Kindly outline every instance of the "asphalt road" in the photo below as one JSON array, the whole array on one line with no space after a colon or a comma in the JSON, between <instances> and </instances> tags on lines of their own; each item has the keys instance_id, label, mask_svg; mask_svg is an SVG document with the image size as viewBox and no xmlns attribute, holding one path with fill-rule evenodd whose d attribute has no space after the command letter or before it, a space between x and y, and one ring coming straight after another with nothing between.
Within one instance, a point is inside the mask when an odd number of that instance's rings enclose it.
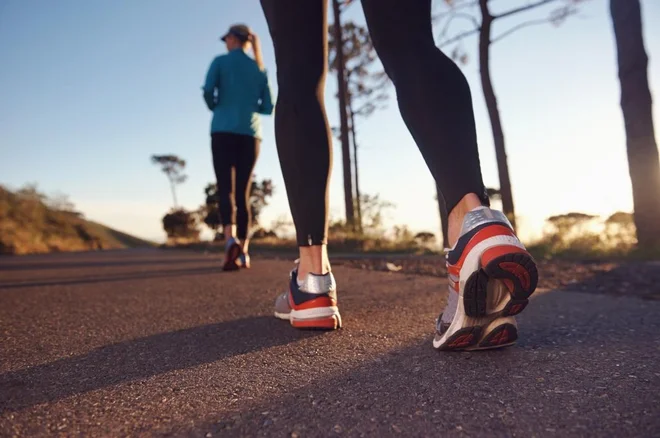
<instances>
[{"instance_id":1,"label":"asphalt road","mask_svg":"<svg viewBox=\"0 0 660 438\"><path fill-rule=\"evenodd\" d=\"M444 305L447 284L440 278L353 269L341 266L335 268L345 329L335 332L298 331L271 316L273 298L284 288L291 261L253 259L254 268L250 272L221 273L217 256L173 251L144 250L0 258L0 436L404 436L581 436L660 437L660 301L592 293L546 291L538 294L519 319L521 338L517 346L505 350L476 353L439 353L431 348L433 321Z\"/></svg>"}]
</instances>

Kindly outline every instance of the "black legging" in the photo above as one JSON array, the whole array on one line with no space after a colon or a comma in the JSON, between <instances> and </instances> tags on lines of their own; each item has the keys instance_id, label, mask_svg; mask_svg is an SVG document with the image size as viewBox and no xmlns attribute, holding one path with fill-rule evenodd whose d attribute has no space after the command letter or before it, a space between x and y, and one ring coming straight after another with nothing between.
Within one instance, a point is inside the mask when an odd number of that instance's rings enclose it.
<instances>
[{"instance_id":1,"label":"black legging","mask_svg":"<svg viewBox=\"0 0 660 438\"><path fill-rule=\"evenodd\" d=\"M467 80L455 63L435 47L431 22L431 0L361 0L373 43L387 73L394 83L401 114L441 191L450 212L466 194L476 193L487 206L488 200L481 174L471 96ZM279 92L275 116L276 141L299 246L326 244L328 199L328 183L331 166L331 141L324 106L324 86L327 69L327 0L261 0L275 48Z\"/></svg>"},{"instance_id":2,"label":"black legging","mask_svg":"<svg viewBox=\"0 0 660 438\"><path fill-rule=\"evenodd\" d=\"M223 226L237 224L237 237L242 240L246 239L251 223L251 212L249 206L250 189L252 178L252 174L259 152L260 140L252 136L229 133L212 133L212 147L213 163L217 181L217 193L220 216Z\"/></svg>"}]
</instances>

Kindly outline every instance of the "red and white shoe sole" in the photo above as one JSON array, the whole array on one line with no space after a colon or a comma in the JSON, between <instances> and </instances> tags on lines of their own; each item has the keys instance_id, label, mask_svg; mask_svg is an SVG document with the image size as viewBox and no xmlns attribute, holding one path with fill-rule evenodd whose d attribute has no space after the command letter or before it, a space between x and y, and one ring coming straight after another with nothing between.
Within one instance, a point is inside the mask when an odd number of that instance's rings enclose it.
<instances>
[{"instance_id":1,"label":"red and white shoe sole","mask_svg":"<svg viewBox=\"0 0 660 438\"><path fill-rule=\"evenodd\" d=\"M538 281L538 273L535 261L526 251L518 249L512 253L511 249L495 247L485 251L481 258L481 268L471 274L465 284L463 292L463 304L466 315L473 317L493 316L498 317L514 316L523 311L529 302L529 298L536 288Z\"/></svg>"},{"instance_id":2,"label":"red and white shoe sole","mask_svg":"<svg viewBox=\"0 0 660 438\"><path fill-rule=\"evenodd\" d=\"M455 331L445 339L437 344L434 339L434 347L439 350L444 351L468 351L494 349L506 347L514 345L518 337L517 325L514 317L506 317L504 318L496 318L489 323L484 325L469 325ZM451 333L451 329L447 333Z\"/></svg>"},{"instance_id":3,"label":"red and white shoe sole","mask_svg":"<svg viewBox=\"0 0 660 438\"><path fill-rule=\"evenodd\" d=\"M335 305L334 307L321 307L302 310L293 310L289 313L281 313L275 312L275 316L280 319L288 320L293 327L301 329L310 329L333 330L341 328L342 324L342 320L338 309Z\"/></svg>"},{"instance_id":4,"label":"red and white shoe sole","mask_svg":"<svg viewBox=\"0 0 660 438\"><path fill-rule=\"evenodd\" d=\"M468 278L462 291L455 317L446 333L439 339L434 339L433 344L437 350L478 350L498 348L513 345L518 337L517 325L513 316L524 310L528 303L529 297L535 290L538 282L538 273L535 261L519 243L515 245L496 245L484 251L476 261L480 266Z\"/></svg>"}]
</instances>

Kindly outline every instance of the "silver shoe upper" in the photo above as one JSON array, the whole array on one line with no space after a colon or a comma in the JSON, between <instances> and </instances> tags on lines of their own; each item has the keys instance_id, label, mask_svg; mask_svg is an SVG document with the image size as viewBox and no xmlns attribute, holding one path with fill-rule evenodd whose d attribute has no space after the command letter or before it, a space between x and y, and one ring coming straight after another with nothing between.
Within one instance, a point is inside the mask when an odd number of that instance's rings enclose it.
<instances>
[{"instance_id":1,"label":"silver shoe upper","mask_svg":"<svg viewBox=\"0 0 660 438\"><path fill-rule=\"evenodd\" d=\"M312 294L325 294L336 290L336 283L334 277L331 272L324 275L308 274L301 283L299 281L299 289L304 292ZM291 277L297 279L297 269L294 269L291 273Z\"/></svg>"},{"instance_id":2,"label":"silver shoe upper","mask_svg":"<svg viewBox=\"0 0 660 438\"><path fill-rule=\"evenodd\" d=\"M462 226L461 231L459 235L462 236L467 233L468 233L477 227L483 224L493 222L502 223L512 229L512 227L508 219L502 212L485 207L468 212L465 216Z\"/></svg>"}]
</instances>

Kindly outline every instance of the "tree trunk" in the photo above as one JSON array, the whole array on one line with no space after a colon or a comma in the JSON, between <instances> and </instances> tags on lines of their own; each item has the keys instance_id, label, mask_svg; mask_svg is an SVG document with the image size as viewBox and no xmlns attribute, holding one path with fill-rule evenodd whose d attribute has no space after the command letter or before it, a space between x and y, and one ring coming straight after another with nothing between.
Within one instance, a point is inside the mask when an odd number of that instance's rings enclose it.
<instances>
[{"instance_id":1,"label":"tree trunk","mask_svg":"<svg viewBox=\"0 0 660 438\"><path fill-rule=\"evenodd\" d=\"M621 86L621 106L625 124L629 170L632 185L634 208L634 219L637 230L637 236L640 248L660 248L660 173L659 154L655 139L652 115L652 99L649 87L647 70L648 58L645 51L642 30L640 0L611 0L610 5L618 55L619 78Z\"/></svg>"},{"instance_id":2,"label":"tree trunk","mask_svg":"<svg viewBox=\"0 0 660 438\"><path fill-rule=\"evenodd\" d=\"M355 193L356 219L356 229L362 233L361 195L359 185L358 157L357 152L357 145L355 123L355 115L352 106L352 102L350 93L347 93L348 101L348 111L350 115L350 128L352 136L353 152L353 163L354 171Z\"/></svg>"},{"instance_id":3,"label":"tree trunk","mask_svg":"<svg viewBox=\"0 0 660 438\"><path fill-rule=\"evenodd\" d=\"M346 215L346 223L355 230L355 222L353 198L350 150L347 115L345 65L343 48L344 48L341 23L340 18L340 9L339 0L332 0L333 11L334 15L334 36L337 46L336 50L337 68L339 109L340 115L340 137L342 148L343 171Z\"/></svg>"},{"instance_id":4,"label":"tree trunk","mask_svg":"<svg viewBox=\"0 0 660 438\"><path fill-rule=\"evenodd\" d=\"M172 195L173 196L174 208L177 209L178 207L177 197L176 196L175 185L174 181L170 179L170 183Z\"/></svg>"},{"instance_id":5,"label":"tree trunk","mask_svg":"<svg viewBox=\"0 0 660 438\"><path fill-rule=\"evenodd\" d=\"M491 124L500 184L503 211L509 219L515 229L515 216L512 192L506 155L504 135L496 98L490 75L490 64L489 53L491 41L491 29L493 18L488 9L488 0L479 0L479 3L482 15L482 23L479 34L479 52L480 74L481 83L486 103Z\"/></svg>"},{"instance_id":6,"label":"tree trunk","mask_svg":"<svg viewBox=\"0 0 660 438\"><path fill-rule=\"evenodd\" d=\"M442 238L443 244L443 248L450 248L448 230L448 213L446 209L446 204L439 187L436 187L437 191L437 198L439 207L439 211L441 223Z\"/></svg>"}]
</instances>

